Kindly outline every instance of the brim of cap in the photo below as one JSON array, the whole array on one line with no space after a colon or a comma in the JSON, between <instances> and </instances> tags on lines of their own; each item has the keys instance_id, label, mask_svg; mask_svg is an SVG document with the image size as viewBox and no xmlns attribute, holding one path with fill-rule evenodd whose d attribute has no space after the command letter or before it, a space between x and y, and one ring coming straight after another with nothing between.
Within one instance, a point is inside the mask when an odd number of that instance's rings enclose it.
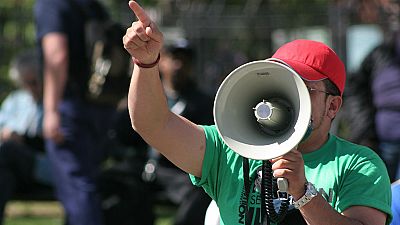
<instances>
[{"instance_id":1,"label":"brim of cap","mask_svg":"<svg viewBox=\"0 0 400 225\"><path fill-rule=\"evenodd\" d=\"M328 78L328 77L311 67L298 61L285 59L286 60L282 60L295 70L302 78L308 81L318 81L323 80Z\"/></svg>"}]
</instances>

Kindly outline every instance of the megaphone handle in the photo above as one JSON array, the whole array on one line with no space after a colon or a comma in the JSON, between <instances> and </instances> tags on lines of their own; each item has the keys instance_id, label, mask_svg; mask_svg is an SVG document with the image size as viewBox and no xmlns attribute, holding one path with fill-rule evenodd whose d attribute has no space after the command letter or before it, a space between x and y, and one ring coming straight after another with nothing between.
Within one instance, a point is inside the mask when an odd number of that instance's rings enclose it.
<instances>
[{"instance_id":1,"label":"megaphone handle","mask_svg":"<svg viewBox=\"0 0 400 225\"><path fill-rule=\"evenodd\" d=\"M288 182L286 178L277 178L277 186L280 192L287 192L288 190Z\"/></svg>"}]
</instances>

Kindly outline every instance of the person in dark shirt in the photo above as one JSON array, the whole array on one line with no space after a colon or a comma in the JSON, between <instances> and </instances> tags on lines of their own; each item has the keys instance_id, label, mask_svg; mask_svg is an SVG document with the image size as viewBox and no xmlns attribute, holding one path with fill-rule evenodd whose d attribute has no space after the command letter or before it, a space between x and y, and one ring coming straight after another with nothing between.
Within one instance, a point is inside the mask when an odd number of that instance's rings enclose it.
<instances>
[{"instance_id":1,"label":"person in dark shirt","mask_svg":"<svg viewBox=\"0 0 400 225\"><path fill-rule=\"evenodd\" d=\"M350 77L348 91L345 103L346 115L351 130L349 140L369 146L379 153L386 165L392 182L400 178L400 130L398 129L400 122L400 34L396 33L393 38L391 38L374 48L364 59L358 71Z\"/></svg>"},{"instance_id":2,"label":"person in dark shirt","mask_svg":"<svg viewBox=\"0 0 400 225\"><path fill-rule=\"evenodd\" d=\"M94 104L86 99L87 85L90 73L89 62L85 49L85 20L91 17L107 17L106 11L100 8L95 0L38 0L35 4L34 11L38 45L41 49L42 59L42 70L44 81L44 95L43 100L44 108L43 131L46 142L46 150L51 161L57 197L61 202L65 210L66 224L71 225L103 225L102 213L96 180L99 173L99 164L104 156L102 146L110 122L110 118L114 111L114 107Z\"/></svg>"}]
</instances>

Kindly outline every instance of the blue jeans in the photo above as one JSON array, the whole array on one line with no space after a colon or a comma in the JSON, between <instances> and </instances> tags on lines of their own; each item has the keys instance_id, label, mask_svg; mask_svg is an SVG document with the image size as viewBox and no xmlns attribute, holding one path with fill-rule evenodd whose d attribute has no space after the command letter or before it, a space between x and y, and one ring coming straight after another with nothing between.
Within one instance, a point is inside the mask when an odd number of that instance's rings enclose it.
<instances>
[{"instance_id":1,"label":"blue jeans","mask_svg":"<svg viewBox=\"0 0 400 225\"><path fill-rule=\"evenodd\" d=\"M46 141L46 148L51 164L57 198L59 199L65 209L66 221L66 225L102 225L102 213L99 195L97 188L97 178L99 174L99 168L101 160L104 156L103 141L108 130L110 121L113 111L107 108L93 106L77 99L72 100L64 100L61 104L60 108L61 118L61 128L65 136L65 141L59 145L49 140Z\"/></svg>"},{"instance_id":2,"label":"blue jeans","mask_svg":"<svg viewBox=\"0 0 400 225\"><path fill-rule=\"evenodd\" d=\"M384 160L385 164L386 164L390 179L392 182L398 179L400 179L400 142L381 142L379 145L381 152L382 159Z\"/></svg>"}]
</instances>

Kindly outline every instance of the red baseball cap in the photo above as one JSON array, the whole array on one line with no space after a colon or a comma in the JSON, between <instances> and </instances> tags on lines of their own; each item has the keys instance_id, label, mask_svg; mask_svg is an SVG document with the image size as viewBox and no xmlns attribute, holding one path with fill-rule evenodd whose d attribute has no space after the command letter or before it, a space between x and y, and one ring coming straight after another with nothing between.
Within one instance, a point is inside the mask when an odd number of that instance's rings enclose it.
<instances>
[{"instance_id":1,"label":"red baseball cap","mask_svg":"<svg viewBox=\"0 0 400 225\"><path fill-rule=\"evenodd\" d=\"M284 62L290 66L304 79L310 81L317 81L325 79L329 79L339 90L342 96L344 90L346 77L346 73L344 64L332 49L323 43L310 40L303 40L301 39L292 41L281 46L275 53L272 58L278 59Z\"/></svg>"}]
</instances>

